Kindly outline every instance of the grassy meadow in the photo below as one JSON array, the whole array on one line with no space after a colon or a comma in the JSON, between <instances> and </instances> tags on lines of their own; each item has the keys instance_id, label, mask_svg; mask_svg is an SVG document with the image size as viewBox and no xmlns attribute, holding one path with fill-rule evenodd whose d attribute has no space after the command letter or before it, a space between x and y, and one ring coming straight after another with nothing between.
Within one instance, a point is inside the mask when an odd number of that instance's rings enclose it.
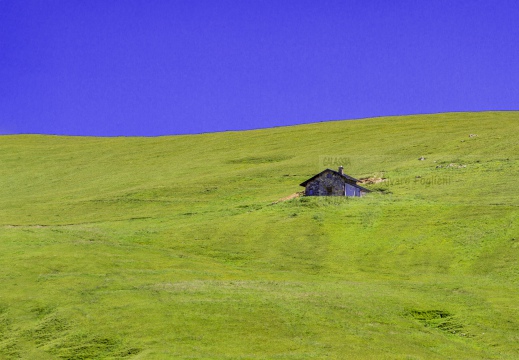
<instances>
[{"instance_id":1,"label":"grassy meadow","mask_svg":"<svg viewBox=\"0 0 519 360\"><path fill-rule=\"evenodd\" d=\"M105 138L28 135L0 136L0 359L506 359L519 359L519 112L443 113L439 114L340 121L249 131L149 138ZM379 177L387 181L365 186L374 191L363 198L303 197L276 202L302 189L298 184L327 167L334 169L343 164L346 173L356 178Z\"/></svg>"}]
</instances>

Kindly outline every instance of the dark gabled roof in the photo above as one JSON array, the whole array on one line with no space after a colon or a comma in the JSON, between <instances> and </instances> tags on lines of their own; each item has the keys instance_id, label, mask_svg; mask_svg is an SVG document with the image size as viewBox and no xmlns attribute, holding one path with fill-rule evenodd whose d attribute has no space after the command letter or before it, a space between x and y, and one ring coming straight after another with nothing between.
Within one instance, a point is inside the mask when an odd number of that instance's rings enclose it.
<instances>
[{"instance_id":1,"label":"dark gabled roof","mask_svg":"<svg viewBox=\"0 0 519 360\"><path fill-rule=\"evenodd\" d=\"M330 171L335 174L343 177L344 179L352 181L356 183L360 180L355 179L348 175L339 173L340 172L330 169L324 169L324 170L320 172L320 173L313 176L309 179L305 181L298 185L304 186L311 181L322 174L328 171ZM362 186L356 185L362 189L369 191L368 189L364 189Z\"/></svg>"},{"instance_id":2,"label":"dark gabled roof","mask_svg":"<svg viewBox=\"0 0 519 360\"><path fill-rule=\"evenodd\" d=\"M354 184L356 185L352 185L366 192L371 192L371 190L365 188L357 184Z\"/></svg>"}]
</instances>

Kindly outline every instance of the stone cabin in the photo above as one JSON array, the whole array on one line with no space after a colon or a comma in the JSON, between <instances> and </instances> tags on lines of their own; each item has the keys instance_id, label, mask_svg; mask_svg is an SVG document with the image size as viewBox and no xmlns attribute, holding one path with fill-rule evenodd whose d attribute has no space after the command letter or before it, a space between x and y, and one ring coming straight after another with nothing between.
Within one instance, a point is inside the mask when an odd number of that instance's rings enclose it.
<instances>
[{"instance_id":1,"label":"stone cabin","mask_svg":"<svg viewBox=\"0 0 519 360\"><path fill-rule=\"evenodd\" d=\"M326 169L300 184L300 186L305 187L305 196L337 196L360 197L371 191L361 186L357 185L358 180L343 173L343 166L339 166L338 172L330 169Z\"/></svg>"}]
</instances>

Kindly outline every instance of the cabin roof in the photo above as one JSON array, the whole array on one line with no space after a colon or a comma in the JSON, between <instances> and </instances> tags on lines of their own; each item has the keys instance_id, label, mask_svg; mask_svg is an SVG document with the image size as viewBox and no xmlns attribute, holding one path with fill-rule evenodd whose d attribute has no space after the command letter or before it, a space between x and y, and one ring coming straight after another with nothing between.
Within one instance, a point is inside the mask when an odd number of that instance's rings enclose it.
<instances>
[{"instance_id":1,"label":"cabin roof","mask_svg":"<svg viewBox=\"0 0 519 360\"><path fill-rule=\"evenodd\" d=\"M372 191L368 189L361 186L357 184L354 184L352 185L366 192L370 192Z\"/></svg>"},{"instance_id":2,"label":"cabin roof","mask_svg":"<svg viewBox=\"0 0 519 360\"><path fill-rule=\"evenodd\" d=\"M318 174L316 174L309 179L304 181L300 184L298 185L304 186L322 174L324 174L326 172L330 171L335 174L338 175L347 180L355 182L356 187L357 186L362 189L367 190L369 189L365 189L361 186L357 185L356 184L359 180L356 179L348 175L339 173L340 172L330 169L325 169Z\"/></svg>"},{"instance_id":3,"label":"cabin roof","mask_svg":"<svg viewBox=\"0 0 519 360\"><path fill-rule=\"evenodd\" d=\"M345 174L342 174L337 171L328 168L308 179L299 185L305 187L306 187L307 184L318 177L322 174L326 172L331 172L341 177L346 180L348 180L347 182L351 185L356 187L366 192L371 192L370 190L363 187L357 184L359 180Z\"/></svg>"}]
</instances>

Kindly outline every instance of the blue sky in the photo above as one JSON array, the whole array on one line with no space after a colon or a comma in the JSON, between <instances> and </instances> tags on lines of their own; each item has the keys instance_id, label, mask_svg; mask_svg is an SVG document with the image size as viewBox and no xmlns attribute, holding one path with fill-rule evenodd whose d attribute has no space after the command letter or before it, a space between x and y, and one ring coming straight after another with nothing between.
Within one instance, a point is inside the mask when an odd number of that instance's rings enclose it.
<instances>
[{"instance_id":1,"label":"blue sky","mask_svg":"<svg viewBox=\"0 0 519 360\"><path fill-rule=\"evenodd\" d=\"M519 110L519 1L442 1L357 1L184 0L154 1L0 0L0 133L34 133L102 136L149 136L249 129L342 119L456 111Z\"/></svg>"}]
</instances>

